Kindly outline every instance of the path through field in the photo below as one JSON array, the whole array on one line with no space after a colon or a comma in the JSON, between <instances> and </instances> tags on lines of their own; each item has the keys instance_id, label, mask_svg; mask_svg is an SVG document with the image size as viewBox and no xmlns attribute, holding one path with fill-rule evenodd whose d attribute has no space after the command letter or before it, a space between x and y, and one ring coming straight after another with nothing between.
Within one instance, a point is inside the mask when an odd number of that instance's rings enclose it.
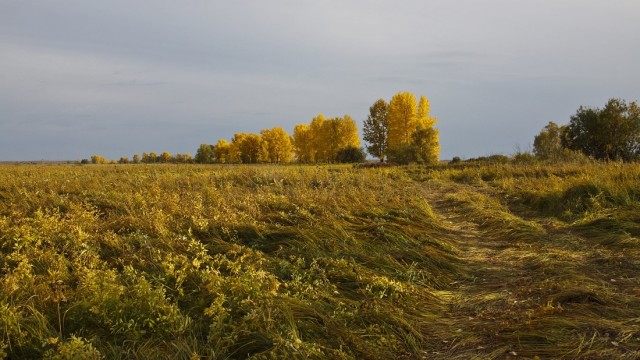
<instances>
[{"instance_id":1,"label":"path through field","mask_svg":"<svg viewBox=\"0 0 640 360\"><path fill-rule=\"evenodd\" d=\"M448 310L436 336L440 343L432 354L426 354L425 358L459 359L588 358L640 358L637 304L639 297L638 259L592 244L588 239L576 234L565 224L549 218L538 218L524 207L517 210L508 207L493 188L458 184L448 182L444 184L429 184L426 196L451 241L457 245L465 276L438 293Z\"/></svg>"}]
</instances>

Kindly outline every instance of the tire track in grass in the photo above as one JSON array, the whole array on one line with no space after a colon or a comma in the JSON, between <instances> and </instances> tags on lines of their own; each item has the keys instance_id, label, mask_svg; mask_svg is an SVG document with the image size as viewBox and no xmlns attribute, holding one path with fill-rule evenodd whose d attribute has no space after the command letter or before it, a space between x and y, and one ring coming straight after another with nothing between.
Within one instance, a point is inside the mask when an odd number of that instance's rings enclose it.
<instances>
[{"instance_id":1,"label":"tire track in grass","mask_svg":"<svg viewBox=\"0 0 640 360\"><path fill-rule=\"evenodd\" d=\"M505 263L502 253L508 249L504 241L492 237L488 237L478 224L472 221L472 215L461 201L455 199L455 195L463 193L459 186L452 187L449 183L444 186L432 186L426 191L428 200L447 232L446 236L458 247L465 271L465 276L450 284L450 289L437 293L449 308L444 321L445 326L442 332L440 348L432 354L435 358L458 359L470 359L503 358L512 351L509 346L490 341L487 337L487 327L494 328L495 322L499 321L497 312L514 301L505 281L505 275L511 278L517 278L524 275L524 270Z\"/></svg>"},{"instance_id":2,"label":"tire track in grass","mask_svg":"<svg viewBox=\"0 0 640 360\"><path fill-rule=\"evenodd\" d=\"M449 289L436 293L449 309L441 321L436 349L426 358L459 359L577 358L640 358L638 350L638 325L632 322L640 315L632 308L630 312L619 308L628 306L634 299L633 293L618 294L602 277L602 271L589 272L588 267L595 253L591 243L558 224L552 224L548 219L513 213L499 201L499 196L487 187L435 182L426 186L425 195L447 232L446 237L459 248L465 276L450 284Z\"/></svg>"}]
</instances>

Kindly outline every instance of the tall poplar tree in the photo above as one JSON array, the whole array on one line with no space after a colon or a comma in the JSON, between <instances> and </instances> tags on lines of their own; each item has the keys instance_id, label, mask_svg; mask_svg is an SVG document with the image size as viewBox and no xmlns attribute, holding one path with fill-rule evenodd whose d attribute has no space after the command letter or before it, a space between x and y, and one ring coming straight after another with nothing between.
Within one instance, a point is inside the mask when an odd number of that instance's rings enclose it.
<instances>
[{"instance_id":1,"label":"tall poplar tree","mask_svg":"<svg viewBox=\"0 0 640 360\"><path fill-rule=\"evenodd\" d=\"M293 144L296 157L298 162L304 163L308 163L313 161L313 145L311 141L311 134L309 125L305 124L298 124L294 127L293 136Z\"/></svg>"},{"instance_id":2,"label":"tall poplar tree","mask_svg":"<svg viewBox=\"0 0 640 360\"><path fill-rule=\"evenodd\" d=\"M323 129L325 125L326 120L323 114L319 114L313 118L309 126L311 146L312 157L311 161L316 162L327 162L327 141L324 135Z\"/></svg>"},{"instance_id":3,"label":"tall poplar tree","mask_svg":"<svg viewBox=\"0 0 640 360\"><path fill-rule=\"evenodd\" d=\"M387 119L388 119L388 128L387 147L394 148L410 144L411 142L411 136L418 126L417 104L415 95L409 92L399 92L393 96L389 104Z\"/></svg>"},{"instance_id":4,"label":"tall poplar tree","mask_svg":"<svg viewBox=\"0 0 640 360\"><path fill-rule=\"evenodd\" d=\"M425 128L429 128L435 126L436 119L431 117L429 114L430 110L430 104L428 100L425 96L421 96L418 104L417 111L417 116L418 126L421 126Z\"/></svg>"},{"instance_id":5,"label":"tall poplar tree","mask_svg":"<svg viewBox=\"0 0 640 360\"><path fill-rule=\"evenodd\" d=\"M415 95L409 92L400 92L393 96L389 104L387 119L388 123L387 148L387 154L390 160L400 163L416 162L427 163L433 163L438 161L440 149L439 142L439 131L433 127L437 120L429 115L430 105L426 97L422 96L417 104Z\"/></svg>"},{"instance_id":6,"label":"tall poplar tree","mask_svg":"<svg viewBox=\"0 0 640 360\"><path fill-rule=\"evenodd\" d=\"M214 147L214 154L216 162L221 163L227 163L231 162L230 154L231 150L230 144L224 139L220 139Z\"/></svg>"}]
</instances>

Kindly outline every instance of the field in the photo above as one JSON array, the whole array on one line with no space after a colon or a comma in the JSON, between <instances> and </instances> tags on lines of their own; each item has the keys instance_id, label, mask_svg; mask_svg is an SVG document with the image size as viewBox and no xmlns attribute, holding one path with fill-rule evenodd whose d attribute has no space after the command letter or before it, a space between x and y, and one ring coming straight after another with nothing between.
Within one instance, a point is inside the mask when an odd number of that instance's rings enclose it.
<instances>
[{"instance_id":1,"label":"field","mask_svg":"<svg viewBox=\"0 0 640 360\"><path fill-rule=\"evenodd\" d=\"M296 358L339 359L599 359L640 358L640 164L595 164L534 165L498 164L425 167L420 166L365 168L346 166L99 165L1 165L0 172L0 358L107 358L246 359Z\"/></svg>"}]
</instances>

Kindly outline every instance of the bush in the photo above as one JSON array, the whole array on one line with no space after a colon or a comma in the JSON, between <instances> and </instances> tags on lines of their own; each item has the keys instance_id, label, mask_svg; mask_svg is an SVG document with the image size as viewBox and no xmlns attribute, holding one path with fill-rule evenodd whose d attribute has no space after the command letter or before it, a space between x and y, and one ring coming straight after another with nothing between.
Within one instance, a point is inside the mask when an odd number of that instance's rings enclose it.
<instances>
[{"instance_id":1,"label":"bush","mask_svg":"<svg viewBox=\"0 0 640 360\"><path fill-rule=\"evenodd\" d=\"M46 352L44 357L45 359L60 360L71 360L75 359L90 360L94 359L97 360L102 358L101 354L94 348L92 344L81 337L77 337L72 335L70 340L63 342L58 345L57 349L53 350L53 349Z\"/></svg>"},{"instance_id":2,"label":"bush","mask_svg":"<svg viewBox=\"0 0 640 360\"><path fill-rule=\"evenodd\" d=\"M366 156L362 148L350 146L341 150L339 150L336 156L336 161L340 163L360 163L365 161Z\"/></svg>"},{"instance_id":3,"label":"bush","mask_svg":"<svg viewBox=\"0 0 640 360\"><path fill-rule=\"evenodd\" d=\"M392 148L388 148L388 161L392 163L399 164L404 164L415 163L417 160L415 150L413 146L409 144L403 144Z\"/></svg>"},{"instance_id":4,"label":"bush","mask_svg":"<svg viewBox=\"0 0 640 360\"><path fill-rule=\"evenodd\" d=\"M512 159L514 163L523 164L531 164L536 162L536 157L532 154L529 152L519 152L514 155Z\"/></svg>"}]
</instances>

